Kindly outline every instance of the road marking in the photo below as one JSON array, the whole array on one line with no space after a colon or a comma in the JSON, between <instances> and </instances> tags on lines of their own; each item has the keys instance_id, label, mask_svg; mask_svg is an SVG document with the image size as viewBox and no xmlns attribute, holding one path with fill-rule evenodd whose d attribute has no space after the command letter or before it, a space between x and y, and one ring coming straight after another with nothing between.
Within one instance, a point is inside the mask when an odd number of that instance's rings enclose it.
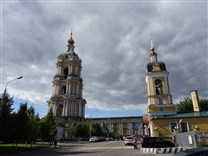
<instances>
[{"instance_id":1,"label":"road marking","mask_svg":"<svg viewBox=\"0 0 208 156\"><path fill-rule=\"evenodd\" d=\"M133 146L118 146L116 147L82 147L82 149L90 149L88 150L95 149L116 149L114 150L119 149L133 149Z\"/></svg>"}]
</instances>

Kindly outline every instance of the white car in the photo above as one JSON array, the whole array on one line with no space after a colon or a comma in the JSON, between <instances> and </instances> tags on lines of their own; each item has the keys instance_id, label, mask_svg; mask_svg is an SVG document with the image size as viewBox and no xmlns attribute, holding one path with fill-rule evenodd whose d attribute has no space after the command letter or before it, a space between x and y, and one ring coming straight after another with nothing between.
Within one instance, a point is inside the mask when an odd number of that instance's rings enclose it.
<instances>
[{"instance_id":1,"label":"white car","mask_svg":"<svg viewBox=\"0 0 208 156\"><path fill-rule=\"evenodd\" d=\"M133 145L135 142L134 138L130 136L127 136L125 139L125 145Z\"/></svg>"},{"instance_id":2,"label":"white car","mask_svg":"<svg viewBox=\"0 0 208 156\"><path fill-rule=\"evenodd\" d=\"M91 142L95 142L99 141L99 138L97 136L93 136L88 140Z\"/></svg>"}]
</instances>

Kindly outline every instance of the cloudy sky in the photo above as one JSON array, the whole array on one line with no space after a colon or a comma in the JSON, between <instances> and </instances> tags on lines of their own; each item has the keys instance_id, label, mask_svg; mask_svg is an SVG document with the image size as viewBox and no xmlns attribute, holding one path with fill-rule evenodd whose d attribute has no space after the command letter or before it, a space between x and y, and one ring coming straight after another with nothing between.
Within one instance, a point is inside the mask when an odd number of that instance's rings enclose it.
<instances>
[{"instance_id":1,"label":"cloudy sky","mask_svg":"<svg viewBox=\"0 0 208 156\"><path fill-rule=\"evenodd\" d=\"M57 56L67 50L67 40L69 39L71 28L73 31L73 38L75 42L75 51L82 60L82 75L84 82L83 96L87 100L86 111L86 116L100 117L109 116L130 116L141 115L146 112L147 104L147 92L145 78L147 64L150 60L149 56L150 52L150 35L154 41L155 50L158 54L158 60L166 63L166 67L169 74L169 80L174 104L190 95L190 90L198 90L200 98L208 98L208 79L207 22L207 2L176 1L166 2L159 1L155 2L149 1L132 1L128 2L122 1L41 1L10 1L4 0L1 4L1 91L3 93L6 83L10 80L22 75L23 79L8 84L7 91L16 98L14 107L18 109L20 101L27 102L35 107L36 111L42 116L47 112L47 105L46 101L51 97L52 89L52 79L56 72L56 62Z\"/></svg>"}]
</instances>

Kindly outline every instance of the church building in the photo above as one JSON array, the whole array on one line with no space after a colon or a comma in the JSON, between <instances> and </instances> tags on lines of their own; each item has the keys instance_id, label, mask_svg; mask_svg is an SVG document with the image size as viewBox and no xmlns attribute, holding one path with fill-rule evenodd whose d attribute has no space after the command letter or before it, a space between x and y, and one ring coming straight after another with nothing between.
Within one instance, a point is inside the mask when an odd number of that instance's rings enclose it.
<instances>
[{"instance_id":1,"label":"church building","mask_svg":"<svg viewBox=\"0 0 208 156\"><path fill-rule=\"evenodd\" d=\"M148 113L152 118L156 118L159 116L167 115L176 114L176 109L172 102L172 96L170 91L170 87L168 77L169 74L167 70L164 62L158 61L157 57L157 53L156 53L153 45L153 41L151 39L151 49L150 60L151 62L147 64L146 75L146 80L148 96Z\"/></svg>"},{"instance_id":2,"label":"church building","mask_svg":"<svg viewBox=\"0 0 208 156\"><path fill-rule=\"evenodd\" d=\"M74 120L77 121L83 121L85 116L85 108L86 100L84 99L82 94L83 90L83 81L81 75L82 66L81 65L82 62L78 55L75 53L74 48L75 48L74 43L75 43L72 37L72 33L71 32L71 36L68 42L68 48L66 52L62 53L58 56L56 65L57 69L57 71L54 77L53 78L52 85L53 89L51 98L48 102L48 108L53 110L54 116L55 114L56 119L62 121L62 123L69 123Z\"/></svg>"},{"instance_id":3,"label":"church building","mask_svg":"<svg viewBox=\"0 0 208 156\"><path fill-rule=\"evenodd\" d=\"M172 97L169 84L168 77L169 74L166 69L165 63L158 61L157 57L157 53L155 51L152 40L151 41L151 46L150 63L147 64L146 75L146 80L148 96L148 109L147 111L148 115L144 116L143 115L144 133L145 135L153 137L174 138L172 137L179 134L193 132L203 134L207 134L208 130L207 122L208 112L200 109L199 102L198 94L196 90L191 90L191 95L193 107L194 112L184 113L177 113L176 109L176 105L172 104Z\"/></svg>"}]
</instances>

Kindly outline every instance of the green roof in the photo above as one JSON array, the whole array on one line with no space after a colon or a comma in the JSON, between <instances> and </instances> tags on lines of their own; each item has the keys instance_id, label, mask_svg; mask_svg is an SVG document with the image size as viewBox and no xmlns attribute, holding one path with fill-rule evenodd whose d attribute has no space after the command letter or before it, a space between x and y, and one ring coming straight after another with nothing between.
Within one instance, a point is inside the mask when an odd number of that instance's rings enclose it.
<instances>
[{"instance_id":1,"label":"green roof","mask_svg":"<svg viewBox=\"0 0 208 156\"><path fill-rule=\"evenodd\" d=\"M172 115L165 116L164 118L182 118L197 117L208 117L208 111L201 111L203 112L198 112L184 113Z\"/></svg>"},{"instance_id":2,"label":"green roof","mask_svg":"<svg viewBox=\"0 0 208 156\"><path fill-rule=\"evenodd\" d=\"M69 55L73 55L76 56L78 55L74 52L70 52L69 51L61 53L58 57Z\"/></svg>"}]
</instances>

